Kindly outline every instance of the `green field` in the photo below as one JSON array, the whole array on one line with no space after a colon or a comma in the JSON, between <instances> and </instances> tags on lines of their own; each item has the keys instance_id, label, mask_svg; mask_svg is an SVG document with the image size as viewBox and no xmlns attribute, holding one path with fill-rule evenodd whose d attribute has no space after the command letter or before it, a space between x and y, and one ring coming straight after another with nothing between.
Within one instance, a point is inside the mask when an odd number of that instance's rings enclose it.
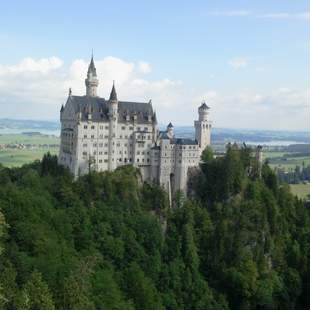
<instances>
[{"instance_id":1,"label":"green field","mask_svg":"<svg viewBox=\"0 0 310 310\"><path fill-rule=\"evenodd\" d=\"M35 145L44 144L58 144L59 146L59 138L54 136L42 135L36 135L32 136L21 134L0 134L0 144L18 143L29 144L37 144Z\"/></svg>"},{"instance_id":2,"label":"green field","mask_svg":"<svg viewBox=\"0 0 310 310\"><path fill-rule=\"evenodd\" d=\"M292 184L290 185L292 193L302 199L307 199L310 194L310 183L302 184L302 183L300 184Z\"/></svg>"},{"instance_id":3,"label":"green field","mask_svg":"<svg viewBox=\"0 0 310 310\"><path fill-rule=\"evenodd\" d=\"M294 157L286 156L289 154L282 152L270 152L266 151L268 152L264 152L264 159L266 159L269 161L269 165L273 168L277 167L280 168L284 168L287 172L291 169L295 169L296 166L302 166L303 162L304 162L306 166L310 165L310 156L292 156Z\"/></svg>"},{"instance_id":4,"label":"green field","mask_svg":"<svg viewBox=\"0 0 310 310\"><path fill-rule=\"evenodd\" d=\"M4 166L11 167L15 167L20 166L24 164L29 163L37 159L41 159L45 153L49 152L52 154L58 154L59 146L59 138L53 136L37 135L31 136L20 134L4 134L0 136L0 144L30 144L34 147L27 149L17 149L10 148L0 149L0 163ZM47 146L52 145L54 146Z\"/></svg>"}]
</instances>

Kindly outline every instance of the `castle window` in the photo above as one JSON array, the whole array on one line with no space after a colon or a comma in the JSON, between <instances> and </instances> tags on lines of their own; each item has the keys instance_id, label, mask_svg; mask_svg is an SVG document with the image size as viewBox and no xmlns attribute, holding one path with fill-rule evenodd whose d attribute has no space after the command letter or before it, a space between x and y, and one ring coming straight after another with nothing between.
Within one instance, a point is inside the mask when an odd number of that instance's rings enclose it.
<instances>
[{"instance_id":1,"label":"castle window","mask_svg":"<svg viewBox=\"0 0 310 310\"><path fill-rule=\"evenodd\" d=\"M87 135L84 135L84 138L87 138Z\"/></svg>"},{"instance_id":2,"label":"castle window","mask_svg":"<svg viewBox=\"0 0 310 310\"><path fill-rule=\"evenodd\" d=\"M95 129L95 126L93 125L92 124L91 129Z\"/></svg>"},{"instance_id":3,"label":"castle window","mask_svg":"<svg viewBox=\"0 0 310 310\"><path fill-rule=\"evenodd\" d=\"M108 139L108 135L105 135L104 138L107 139Z\"/></svg>"},{"instance_id":4,"label":"castle window","mask_svg":"<svg viewBox=\"0 0 310 310\"><path fill-rule=\"evenodd\" d=\"M131 130L135 129L131 126L131 127L128 128Z\"/></svg>"},{"instance_id":5,"label":"castle window","mask_svg":"<svg viewBox=\"0 0 310 310\"><path fill-rule=\"evenodd\" d=\"M87 154L87 152L84 151L83 154L85 157Z\"/></svg>"},{"instance_id":6,"label":"castle window","mask_svg":"<svg viewBox=\"0 0 310 310\"><path fill-rule=\"evenodd\" d=\"M104 153L101 151L100 150L99 155L102 155Z\"/></svg>"},{"instance_id":7,"label":"castle window","mask_svg":"<svg viewBox=\"0 0 310 310\"><path fill-rule=\"evenodd\" d=\"M108 144L106 142L104 146L107 147L108 147Z\"/></svg>"},{"instance_id":8,"label":"castle window","mask_svg":"<svg viewBox=\"0 0 310 310\"><path fill-rule=\"evenodd\" d=\"M132 160L132 158L129 158L130 163Z\"/></svg>"},{"instance_id":9,"label":"castle window","mask_svg":"<svg viewBox=\"0 0 310 310\"><path fill-rule=\"evenodd\" d=\"M100 142L99 147L103 147L103 143L101 143Z\"/></svg>"},{"instance_id":10,"label":"castle window","mask_svg":"<svg viewBox=\"0 0 310 310\"><path fill-rule=\"evenodd\" d=\"M103 135L101 133L99 137L101 140L103 137Z\"/></svg>"},{"instance_id":11,"label":"castle window","mask_svg":"<svg viewBox=\"0 0 310 310\"><path fill-rule=\"evenodd\" d=\"M87 147L87 144L83 144L83 147Z\"/></svg>"},{"instance_id":12,"label":"castle window","mask_svg":"<svg viewBox=\"0 0 310 310\"><path fill-rule=\"evenodd\" d=\"M92 140L94 137L94 135L91 135Z\"/></svg>"},{"instance_id":13,"label":"castle window","mask_svg":"<svg viewBox=\"0 0 310 310\"><path fill-rule=\"evenodd\" d=\"M105 126L105 129L108 130L110 128L107 126Z\"/></svg>"},{"instance_id":14,"label":"castle window","mask_svg":"<svg viewBox=\"0 0 310 310\"><path fill-rule=\"evenodd\" d=\"M117 143L117 147L120 147L120 143Z\"/></svg>"},{"instance_id":15,"label":"castle window","mask_svg":"<svg viewBox=\"0 0 310 310\"><path fill-rule=\"evenodd\" d=\"M122 135L120 135L119 138L122 139Z\"/></svg>"},{"instance_id":16,"label":"castle window","mask_svg":"<svg viewBox=\"0 0 310 310\"><path fill-rule=\"evenodd\" d=\"M105 155L109 154L107 153L109 152L104 152Z\"/></svg>"},{"instance_id":17,"label":"castle window","mask_svg":"<svg viewBox=\"0 0 310 310\"><path fill-rule=\"evenodd\" d=\"M121 127L123 131L124 130L127 128L124 126Z\"/></svg>"},{"instance_id":18,"label":"castle window","mask_svg":"<svg viewBox=\"0 0 310 310\"><path fill-rule=\"evenodd\" d=\"M127 162L127 158L124 158L124 162Z\"/></svg>"},{"instance_id":19,"label":"castle window","mask_svg":"<svg viewBox=\"0 0 310 310\"><path fill-rule=\"evenodd\" d=\"M95 143L94 142L93 147L97 147L97 143Z\"/></svg>"},{"instance_id":20,"label":"castle window","mask_svg":"<svg viewBox=\"0 0 310 310\"><path fill-rule=\"evenodd\" d=\"M99 163L102 163L102 159L99 159Z\"/></svg>"},{"instance_id":21,"label":"castle window","mask_svg":"<svg viewBox=\"0 0 310 310\"><path fill-rule=\"evenodd\" d=\"M146 127L144 127L144 131L147 131L149 129Z\"/></svg>"},{"instance_id":22,"label":"castle window","mask_svg":"<svg viewBox=\"0 0 310 310\"><path fill-rule=\"evenodd\" d=\"M84 129L87 129L87 125L84 125Z\"/></svg>"},{"instance_id":23,"label":"castle window","mask_svg":"<svg viewBox=\"0 0 310 310\"><path fill-rule=\"evenodd\" d=\"M125 139L128 139L128 137L129 136L125 135Z\"/></svg>"},{"instance_id":24,"label":"castle window","mask_svg":"<svg viewBox=\"0 0 310 310\"><path fill-rule=\"evenodd\" d=\"M137 155L140 155L140 151L137 151Z\"/></svg>"},{"instance_id":25,"label":"castle window","mask_svg":"<svg viewBox=\"0 0 310 310\"><path fill-rule=\"evenodd\" d=\"M104 159L104 162L107 163L109 161L106 159Z\"/></svg>"},{"instance_id":26,"label":"castle window","mask_svg":"<svg viewBox=\"0 0 310 310\"><path fill-rule=\"evenodd\" d=\"M122 158L119 158L119 161L122 162Z\"/></svg>"},{"instance_id":27,"label":"castle window","mask_svg":"<svg viewBox=\"0 0 310 310\"><path fill-rule=\"evenodd\" d=\"M139 158L138 157L137 162L139 162Z\"/></svg>"},{"instance_id":28,"label":"castle window","mask_svg":"<svg viewBox=\"0 0 310 310\"><path fill-rule=\"evenodd\" d=\"M147 158L147 162L150 162L150 160L151 159Z\"/></svg>"},{"instance_id":29,"label":"castle window","mask_svg":"<svg viewBox=\"0 0 310 310\"><path fill-rule=\"evenodd\" d=\"M141 129L141 127L137 127L137 131L140 131Z\"/></svg>"}]
</instances>

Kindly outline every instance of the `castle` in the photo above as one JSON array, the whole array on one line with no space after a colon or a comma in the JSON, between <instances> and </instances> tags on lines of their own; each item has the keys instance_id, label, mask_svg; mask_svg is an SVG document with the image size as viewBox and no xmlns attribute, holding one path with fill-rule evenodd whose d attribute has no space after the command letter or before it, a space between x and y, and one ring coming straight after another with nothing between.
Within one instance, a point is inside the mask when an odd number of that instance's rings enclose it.
<instances>
[{"instance_id":1,"label":"castle","mask_svg":"<svg viewBox=\"0 0 310 310\"><path fill-rule=\"evenodd\" d=\"M164 131L159 131L157 127L157 119L151 102L139 102L119 101L117 95L114 83L108 100L97 96L98 80L94 61L92 56L88 69L87 76L85 80L86 90L86 96L74 96L69 89L69 95L65 105L61 107L60 113L61 129L61 143L59 157L59 163L69 168L75 177L87 173L91 170L102 171L112 171L118 167L130 164L140 169L143 180L160 184L172 195L179 190L186 193L187 187L187 177L189 168L199 166L201 152L210 144L211 124L208 117L210 108L203 102L198 109L198 120L194 122L195 130L195 140L178 138L174 137L174 129L171 122Z\"/></svg>"}]
</instances>

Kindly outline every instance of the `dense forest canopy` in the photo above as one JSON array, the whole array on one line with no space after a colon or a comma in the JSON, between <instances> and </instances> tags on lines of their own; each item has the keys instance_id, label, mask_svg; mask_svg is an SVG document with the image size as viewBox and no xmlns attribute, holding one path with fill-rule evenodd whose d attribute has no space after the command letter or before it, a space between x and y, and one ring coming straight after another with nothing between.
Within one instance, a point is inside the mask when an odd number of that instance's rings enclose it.
<instances>
[{"instance_id":1,"label":"dense forest canopy","mask_svg":"<svg viewBox=\"0 0 310 310\"><path fill-rule=\"evenodd\" d=\"M157 185L142 184L138 170L128 165L113 172L98 173L94 172L74 180L68 171L57 164L57 158L48 154L40 161L18 168L0 167L0 309L185 309L310 309L310 271L309 266L310 226L309 212L301 201L292 195L287 186L278 185L276 177L267 164L261 167L247 148L239 149L230 147L224 157L215 158L209 148L203 153L201 167L194 172L190 184L190 195L180 203L180 194L174 203L174 208L170 208L166 193Z\"/></svg>"}]
</instances>

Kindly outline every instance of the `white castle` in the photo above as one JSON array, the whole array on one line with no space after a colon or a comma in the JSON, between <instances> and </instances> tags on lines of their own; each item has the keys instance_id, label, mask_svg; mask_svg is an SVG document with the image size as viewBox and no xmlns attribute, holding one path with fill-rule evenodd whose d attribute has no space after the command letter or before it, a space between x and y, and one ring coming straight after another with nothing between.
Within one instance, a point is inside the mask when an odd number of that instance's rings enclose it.
<instances>
[{"instance_id":1,"label":"white castle","mask_svg":"<svg viewBox=\"0 0 310 310\"><path fill-rule=\"evenodd\" d=\"M188 172L191 167L195 167L199 165L201 153L210 144L211 124L208 118L209 108L204 102L198 109L199 119L194 122L195 130L195 140L174 137L174 128L170 122L165 131L159 131L157 127L157 119L151 102L131 102L118 100L114 83L108 100L97 96L98 81L94 61L92 56L85 81L86 89L86 96L74 96L69 90L69 95L65 105L61 107L60 113L61 129L61 143L59 157L59 163L69 168L75 177L87 173L91 170L102 171L112 171L118 167L130 164L140 169L143 180L149 182L156 182L165 188L171 197L178 189L186 194Z\"/></svg>"}]
</instances>

